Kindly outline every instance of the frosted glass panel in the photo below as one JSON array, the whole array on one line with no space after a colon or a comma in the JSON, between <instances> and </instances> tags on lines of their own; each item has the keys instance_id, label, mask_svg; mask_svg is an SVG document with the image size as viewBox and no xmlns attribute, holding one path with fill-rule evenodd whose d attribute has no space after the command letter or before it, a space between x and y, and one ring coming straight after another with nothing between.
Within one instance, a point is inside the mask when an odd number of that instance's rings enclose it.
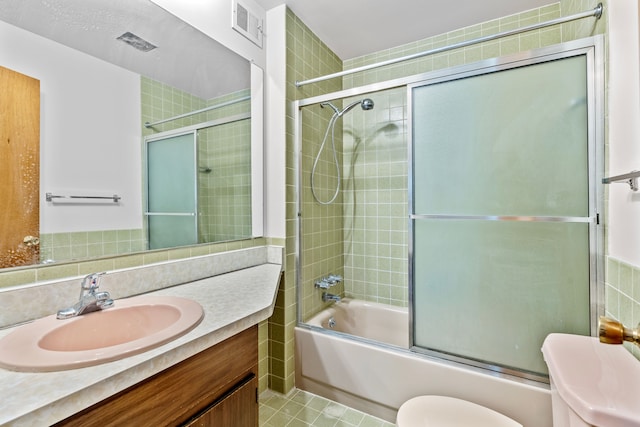
<instances>
[{"instance_id":1,"label":"frosted glass panel","mask_svg":"<svg viewBox=\"0 0 640 427\"><path fill-rule=\"evenodd\" d=\"M583 223L568 224L550 223L474 221L429 221L415 221L414 268L414 295L415 345L499 365L545 374L546 367L539 350L545 337L550 331L589 335L589 276L588 225Z\"/></svg>"},{"instance_id":2,"label":"frosted glass panel","mask_svg":"<svg viewBox=\"0 0 640 427\"><path fill-rule=\"evenodd\" d=\"M413 219L414 342L416 346L503 367L544 375L547 371L539 349L544 339L551 331L588 335L590 328L589 158L586 56L569 58L418 87L412 90L413 122ZM520 217L518 221L495 220L506 216Z\"/></svg>"},{"instance_id":3,"label":"frosted glass panel","mask_svg":"<svg viewBox=\"0 0 640 427\"><path fill-rule=\"evenodd\" d=\"M195 146L194 135L189 134L173 137L148 143L148 163L148 211L153 212L195 212L196 207L195 186Z\"/></svg>"},{"instance_id":4,"label":"frosted glass panel","mask_svg":"<svg viewBox=\"0 0 640 427\"><path fill-rule=\"evenodd\" d=\"M588 182L585 178L588 166L587 136L586 57L580 56L561 60L416 88L413 92L414 119L414 174L415 180L414 213L447 214L563 216L588 216Z\"/></svg>"},{"instance_id":5,"label":"frosted glass panel","mask_svg":"<svg viewBox=\"0 0 640 427\"><path fill-rule=\"evenodd\" d=\"M162 215L158 216L148 216L149 240L149 249L155 249L166 248L178 246L189 245L196 243L195 225L195 216L167 216Z\"/></svg>"},{"instance_id":6,"label":"frosted glass panel","mask_svg":"<svg viewBox=\"0 0 640 427\"><path fill-rule=\"evenodd\" d=\"M149 142L147 146L147 209L150 214L148 220L149 249L154 249L187 245L197 243L196 204L196 172L195 137L193 133ZM188 216L175 216L184 213Z\"/></svg>"}]
</instances>

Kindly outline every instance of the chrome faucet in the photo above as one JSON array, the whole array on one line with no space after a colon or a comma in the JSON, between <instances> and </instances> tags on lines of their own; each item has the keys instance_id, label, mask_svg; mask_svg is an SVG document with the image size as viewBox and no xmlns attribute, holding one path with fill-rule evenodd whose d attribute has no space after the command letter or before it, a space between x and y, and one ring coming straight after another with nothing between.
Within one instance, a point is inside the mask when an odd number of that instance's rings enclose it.
<instances>
[{"instance_id":1,"label":"chrome faucet","mask_svg":"<svg viewBox=\"0 0 640 427\"><path fill-rule=\"evenodd\" d=\"M57 319L66 319L78 316L83 314L108 308L113 306L114 302L110 297L109 292L95 292L99 287L99 278L106 273L104 272L100 273L93 273L86 276L82 279L79 301L71 307L60 310L57 314Z\"/></svg>"},{"instance_id":2,"label":"chrome faucet","mask_svg":"<svg viewBox=\"0 0 640 427\"><path fill-rule=\"evenodd\" d=\"M327 289L338 284L339 283L343 280L342 276L333 274L330 274L329 276L321 278L315 282L315 286L316 288Z\"/></svg>"},{"instance_id":3,"label":"chrome faucet","mask_svg":"<svg viewBox=\"0 0 640 427\"><path fill-rule=\"evenodd\" d=\"M336 302L340 302L341 298L337 295L332 294L327 292L323 292L322 295L322 301L325 302L329 302L331 301Z\"/></svg>"}]
</instances>

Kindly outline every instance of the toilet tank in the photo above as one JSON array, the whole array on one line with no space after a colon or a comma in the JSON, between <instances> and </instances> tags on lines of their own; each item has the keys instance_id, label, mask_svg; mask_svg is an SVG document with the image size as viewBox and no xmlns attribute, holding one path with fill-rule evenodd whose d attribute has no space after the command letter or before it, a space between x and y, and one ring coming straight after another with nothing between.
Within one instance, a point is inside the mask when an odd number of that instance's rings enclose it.
<instances>
[{"instance_id":1,"label":"toilet tank","mask_svg":"<svg viewBox=\"0 0 640 427\"><path fill-rule=\"evenodd\" d=\"M587 426L608 427L640 427L640 361L635 358L621 345L601 344L597 338L565 334L551 334L545 339L542 349L545 361L549 369L552 397L553 425L561 427L583 427Z\"/></svg>"}]
</instances>

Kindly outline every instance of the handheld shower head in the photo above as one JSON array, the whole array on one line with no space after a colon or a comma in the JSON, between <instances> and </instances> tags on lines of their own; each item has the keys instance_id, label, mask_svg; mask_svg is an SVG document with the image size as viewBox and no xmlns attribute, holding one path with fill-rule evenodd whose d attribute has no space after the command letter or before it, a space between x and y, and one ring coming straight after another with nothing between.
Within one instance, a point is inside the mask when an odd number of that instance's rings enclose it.
<instances>
[{"instance_id":1,"label":"handheld shower head","mask_svg":"<svg viewBox=\"0 0 640 427\"><path fill-rule=\"evenodd\" d=\"M371 110L374 106L374 102L368 98L353 102L340 111L335 105L330 102L323 102L319 105L323 108L327 106L331 108L334 112L334 113L329 121L323 140L313 165L311 172L311 191L316 201L323 205L327 205L333 203L338 195L340 190L341 181L340 168L336 152L334 133L335 125L339 118L359 104L363 110ZM331 134L331 140L333 148L333 156L337 177L337 182L334 193L331 199L323 202L316 194L314 177L315 179L316 168L329 134Z\"/></svg>"},{"instance_id":2,"label":"handheld shower head","mask_svg":"<svg viewBox=\"0 0 640 427\"><path fill-rule=\"evenodd\" d=\"M361 101L361 108L366 111L374 108L374 104L373 100L369 99L370 98L366 98Z\"/></svg>"},{"instance_id":3,"label":"handheld shower head","mask_svg":"<svg viewBox=\"0 0 640 427\"><path fill-rule=\"evenodd\" d=\"M374 108L374 103L370 98L365 98L365 99L358 101L353 102L345 107L341 112L335 105L330 102L324 102L319 105L323 108L327 106L334 110L335 114L340 117L355 107L355 106L360 105L362 109L366 111Z\"/></svg>"},{"instance_id":4,"label":"handheld shower head","mask_svg":"<svg viewBox=\"0 0 640 427\"><path fill-rule=\"evenodd\" d=\"M351 103L340 112L339 111L338 116L341 116L348 112L355 107L355 106L360 105L362 109L366 111L369 110L373 109L374 105L374 103L371 99L367 98L365 98L365 99Z\"/></svg>"}]
</instances>

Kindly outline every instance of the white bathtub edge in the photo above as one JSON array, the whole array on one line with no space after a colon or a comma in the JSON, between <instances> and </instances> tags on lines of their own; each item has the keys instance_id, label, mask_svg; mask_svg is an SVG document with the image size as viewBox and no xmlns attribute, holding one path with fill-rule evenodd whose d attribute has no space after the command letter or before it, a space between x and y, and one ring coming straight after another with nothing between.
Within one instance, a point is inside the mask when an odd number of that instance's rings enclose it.
<instances>
[{"instance_id":1,"label":"white bathtub edge","mask_svg":"<svg viewBox=\"0 0 640 427\"><path fill-rule=\"evenodd\" d=\"M418 395L433 394L461 398L488 407L514 419L527 427L552 427L550 390L542 385L534 386L435 361L405 352L379 347L308 328L297 326L295 330L296 370L296 387L336 401L394 423L396 411L403 402Z\"/></svg>"}]
</instances>

